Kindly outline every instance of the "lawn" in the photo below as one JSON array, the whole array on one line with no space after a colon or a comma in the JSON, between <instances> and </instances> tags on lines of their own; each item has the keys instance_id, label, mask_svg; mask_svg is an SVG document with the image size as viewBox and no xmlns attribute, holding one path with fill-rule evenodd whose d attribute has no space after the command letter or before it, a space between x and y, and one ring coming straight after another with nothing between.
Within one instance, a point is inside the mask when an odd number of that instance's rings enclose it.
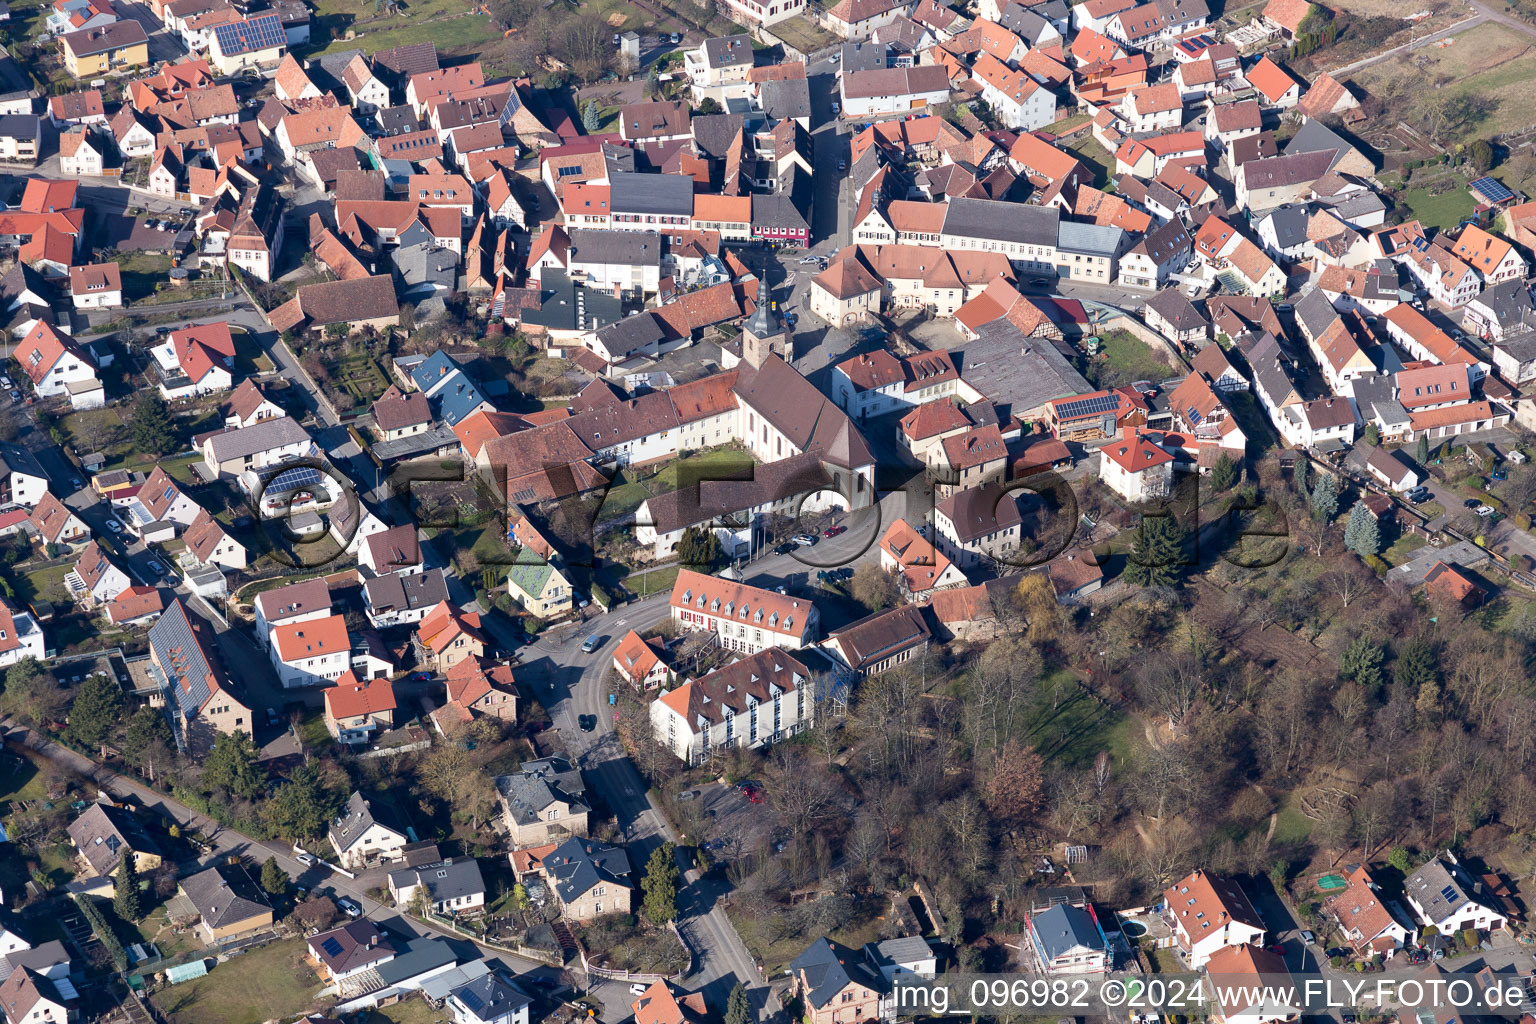
<instances>
[{"instance_id":1,"label":"lawn","mask_svg":"<svg viewBox=\"0 0 1536 1024\"><path fill-rule=\"evenodd\" d=\"M1411 209L1414 218L1420 221L1426 226L1434 226L1443 230L1455 228L1473 214L1475 204L1461 179L1452 177L1449 181L1451 185L1450 189L1438 195L1432 193L1429 187L1410 188L1396 193L1397 200Z\"/></svg>"},{"instance_id":2,"label":"lawn","mask_svg":"<svg viewBox=\"0 0 1536 1024\"><path fill-rule=\"evenodd\" d=\"M1283 845L1305 841L1311 834L1314 824L1294 803L1294 795L1288 795L1285 804L1278 813L1272 838L1274 843Z\"/></svg>"},{"instance_id":3,"label":"lawn","mask_svg":"<svg viewBox=\"0 0 1536 1024\"><path fill-rule=\"evenodd\" d=\"M765 976L772 977L802 951L814 936L781 934L792 930L783 923L788 915L783 913L752 914L732 902L726 905L728 916L754 957L765 966ZM881 913L888 905L883 899L867 898L853 903L849 920L842 921L828 937L835 941L855 949L879 938L884 924Z\"/></svg>"},{"instance_id":4,"label":"lawn","mask_svg":"<svg viewBox=\"0 0 1536 1024\"><path fill-rule=\"evenodd\" d=\"M389 381L377 361L365 353L356 353L337 359L332 370L333 383L354 399L354 407L368 407L389 388Z\"/></svg>"},{"instance_id":5,"label":"lawn","mask_svg":"<svg viewBox=\"0 0 1536 1024\"><path fill-rule=\"evenodd\" d=\"M171 256L137 252L121 255L117 260L122 280L124 302L130 305L154 295L157 284L162 284L167 280L166 276L172 266Z\"/></svg>"},{"instance_id":6,"label":"lawn","mask_svg":"<svg viewBox=\"0 0 1536 1024\"><path fill-rule=\"evenodd\" d=\"M205 978L160 990L154 998L162 1012L175 1024L205 1024L216 1020L220 1024L256 1024L274 1018L285 1018L311 1008L320 986L314 972L304 961L306 946L302 939L292 939L273 943L251 950L218 965Z\"/></svg>"},{"instance_id":7,"label":"lawn","mask_svg":"<svg viewBox=\"0 0 1536 1024\"><path fill-rule=\"evenodd\" d=\"M401 3L398 14L375 13L375 7L346 0L320 0L315 7L312 42L320 53L361 48L369 52L410 43L433 41L440 50L486 43L499 39L488 18L475 7L452 0L411 0ZM345 39L349 30L356 35L351 41Z\"/></svg>"},{"instance_id":8,"label":"lawn","mask_svg":"<svg viewBox=\"0 0 1536 1024\"><path fill-rule=\"evenodd\" d=\"M1023 738L1037 749L1042 756L1068 768L1087 766L1102 751L1109 751L1115 764L1124 766L1144 733L1139 720L1116 709L1102 705L1076 686L1074 674L1066 670L1059 670L1042 680L1033 706L1027 711Z\"/></svg>"},{"instance_id":9,"label":"lawn","mask_svg":"<svg viewBox=\"0 0 1536 1024\"><path fill-rule=\"evenodd\" d=\"M64 578L74 569L73 562L39 570L25 575L34 592L34 598L45 600L57 605L68 603L72 599L64 583Z\"/></svg>"},{"instance_id":10,"label":"lawn","mask_svg":"<svg viewBox=\"0 0 1536 1024\"><path fill-rule=\"evenodd\" d=\"M412 996L390 1006L372 1011L359 1019L359 1024L441 1024L448 1019L447 1011L435 1009L422 998L418 996Z\"/></svg>"},{"instance_id":11,"label":"lawn","mask_svg":"<svg viewBox=\"0 0 1536 1024\"><path fill-rule=\"evenodd\" d=\"M806 15L798 15L776 23L771 30L773 34L804 54L813 53L839 42L838 37L818 27Z\"/></svg>"},{"instance_id":12,"label":"lawn","mask_svg":"<svg viewBox=\"0 0 1536 1024\"><path fill-rule=\"evenodd\" d=\"M676 461L669 462L658 472L624 470L617 476L615 485L606 493L597 520L605 521L632 514L650 495L668 493L707 480L734 479L750 479L751 470L755 463L750 454L737 447L723 447L694 452Z\"/></svg>"},{"instance_id":13,"label":"lawn","mask_svg":"<svg viewBox=\"0 0 1536 1024\"><path fill-rule=\"evenodd\" d=\"M230 330L235 346L236 354L235 374L237 378L251 376L260 373L270 372L273 368L272 361L261 348L253 334L245 328L238 326L231 326Z\"/></svg>"},{"instance_id":14,"label":"lawn","mask_svg":"<svg viewBox=\"0 0 1536 1024\"><path fill-rule=\"evenodd\" d=\"M1381 557L1389 565L1395 567L1405 563L1413 552L1425 546L1426 542L1425 538L1416 534L1408 534L1400 537L1391 545L1381 553Z\"/></svg>"},{"instance_id":15,"label":"lawn","mask_svg":"<svg viewBox=\"0 0 1536 1024\"><path fill-rule=\"evenodd\" d=\"M1102 189L1116 177L1114 157L1089 133L1083 135L1066 148L1080 159L1094 175L1093 185Z\"/></svg>"},{"instance_id":16,"label":"lawn","mask_svg":"<svg viewBox=\"0 0 1536 1024\"><path fill-rule=\"evenodd\" d=\"M1087 114L1078 114L1063 119L1045 127L1042 131L1058 136L1074 130L1091 120L1091 116Z\"/></svg>"},{"instance_id":17,"label":"lawn","mask_svg":"<svg viewBox=\"0 0 1536 1024\"><path fill-rule=\"evenodd\" d=\"M1154 972L1164 974L1181 974L1187 972L1172 949L1154 949L1150 951L1149 958Z\"/></svg>"},{"instance_id":18,"label":"lawn","mask_svg":"<svg viewBox=\"0 0 1536 1024\"><path fill-rule=\"evenodd\" d=\"M21 755L12 753L7 756L5 769L0 771L0 801L25 801L46 799L46 792L40 772L34 763Z\"/></svg>"},{"instance_id":19,"label":"lawn","mask_svg":"<svg viewBox=\"0 0 1536 1024\"><path fill-rule=\"evenodd\" d=\"M1174 370L1144 342L1126 330L1111 330L1099 336L1101 345L1099 354L1091 359L1085 376L1102 388L1126 385L1138 380L1160 381L1167 378Z\"/></svg>"}]
</instances>

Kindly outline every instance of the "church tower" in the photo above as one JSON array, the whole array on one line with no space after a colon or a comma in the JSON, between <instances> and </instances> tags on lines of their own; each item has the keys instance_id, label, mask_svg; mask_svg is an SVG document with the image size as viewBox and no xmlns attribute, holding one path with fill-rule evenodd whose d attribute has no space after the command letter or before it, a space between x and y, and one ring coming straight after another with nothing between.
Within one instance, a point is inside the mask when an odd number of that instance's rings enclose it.
<instances>
[{"instance_id":1,"label":"church tower","mask_svg":"<svg viewBox=\"0 0 1536 1024\"><path fill-rule=\"evenodd\" d=\"M742 358L755 369L760 369L770 354L776 354L788 362L793 359L792 343L781 321L771 307L771 300L766 282L767 270L766 265L759 277L755 311L742 326L741 342Z\"/></svg>"}]
</instances>

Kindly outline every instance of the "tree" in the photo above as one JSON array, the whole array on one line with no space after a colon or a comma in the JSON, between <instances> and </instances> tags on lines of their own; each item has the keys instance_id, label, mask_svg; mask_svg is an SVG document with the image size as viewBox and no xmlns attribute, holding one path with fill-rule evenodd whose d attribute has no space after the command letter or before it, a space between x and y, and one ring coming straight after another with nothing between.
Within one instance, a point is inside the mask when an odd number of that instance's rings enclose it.
<instances>
[{"instance_id":1,"label":"tree","mask_svg":"<svg viewBox=\"0 0 1536 1024\"><path fill-rule=\"evenodd\" d=\"M719 539L712 530L703 527L691 526L684 530L677 547L679 563L685 566L712 566L722 558L723 552Z\"/></svg>"},{"instance_id":2,"label":"tree","mask_svg":"<svg viewBox=\"0 0 1536 1024\"><path fill-rule=\"evenodd\" d=\"M330 898L323 896L313 896L297 906L293 912L308 929L323 930L327 928L335 921L337 914L337 907Z\"/></svg>"},{"instance_id":3,"label":"tree","mask_svg":"<svg viewBox=\"0 0 1536 1024\"><path fill-rule=\"evenodd\" d=\"M1473 142L1468 149L1468 155L1477 173L1481 175L1491 170L1495 162L1495 152L1490 142L1486 140L1480 139Z\"/></svg>"},{"instance_id":4,"label":"tree","mask_svg":"<svg viewBox=\"0 0 1536 1024\"><path fill-rule=\"evenodd\" d=\"M1055 640L1060 629L1061 613L1054 588L1047 573L1042 571L1024 573L1014 591L1014 598L1027 623L1027 638L1031 643L1040 644Z\"/></svg>"},{"instance_id":5,"label":"tree","mask_svg":"<svg viewBox=\"0 0 1536 1024\"><path fill-rule=\"evenodd\" d=\"M718 101L711 97L706 97L698 106L695 111L695 115L702 116L722 113L722 108Z\"/></svg>"},{"instance_id":6,"label":"tree","mask_svg":"<svg viewBox=\"0 0 1536 1024\"><path fill-rule=\"evenodd\" d=\"M730 993L724 1024L751 1024L752 1018L750 1003L743 983L738 980Z\"/></svg>"},{"instance_id":7,"label":"tree","mask_svg":"<svg viewBox=\"0 0 1536 1024\"><path fill-rule=\"evenodd\" d=\"M1400 652L1393 668L1393 675L1399 685L1417 690L1421 686L1435 678L1437 670L1435 654L1431 643L1425 635L1419 634L1409 641Z\"/></svg>"},{"instance_id":8,"label":"tree","mask_svg":"<svg viewBox=\"0 0 1536 1024\"><path fill-rule=\"evenodd\" d=\"M276 789L261 808L261 817L273 834L296 842L323 835L328 824L340 808L341 799L339 794L328 791L321 780L319 766L313 762L307 762L293 769L287 782Z\"/></svg>"},{"instance_id":9,"label":"tree","mask_svg":"<svg viewBox=\"0 0 1536 1024\"><path fill-rule=\"evenodd\" d=\"M66 734L70 740L86 748L97 748L107 739L120 716L123 704L123 693L116 680L108 676L92 674L80 687L70 712Z\"/></svg>"},{"instance_id":10,"label":"tree","mask_svg":"<svg viewBox=\"0 0 1536 1024\"><path fill-rule=\"evenodd\" d=\"M1024 823L1038 813L1044 802L1043 758L1035 749L1021 746L1016 739L1010 738L997 753L994 759L985 797L986 806L999 821L1007 823Z\"/></svg>"},{"instance_id":11,"label":"tree","mask_svg":"<svg viewBox=\"0 0 1536 1024\"><path fill-rule=\"evenodd\" d=\"M1210 487L1216 492L1224 492L1228 490L1237 482L1237 466L1228 455L1222 454L1212 468L1208 481Z\"/></svg>"},{"instance_id":12,"label":"tree","mask_svg":"<svg viewBox=\"0 0 1536 1024\"><path fill-rule=\"evenodd\" d=\"M851 596L871 613L894 607L901 602L901 596L895 575L884 570L876 562L865 562L856 568L849 587Z\"/></svg>"},{"instance_id":13,"label":"tree","mask_svg":"<svg viewBox=\"0 0 1536 1024\"><path fill-rule=\"evenodd\" d=\"M143 916L142 895L136 864L136 854L130 849L124 847L116 878L114 898L114 910L123 921L137 921Z\"/></svg>"},{"instance_id":14,"label":"tree","mask_svg":"<svg viewBox=\"0 0 1536 1024\"><path fill-rule=\"evenodd\" d=\"M266 772L256 764L256 750L250 737L242 732L219 734L204 763L202 781L208 786L220 786L245 799L253 799L260 794L266 782Z\"/></svg>"},{"instance_id":15,"label":"tree","mask_svg":"<svg viewBox=\"0 0 1536 1024\"><path fill-rule=\"evenodd\" d=\"M1318 474L1318 479L1311 493L1310 503L1314 519L1325 524L1331 522L1338 513L1339 499L1339 479L1330 473L1323 472Z\"/></svg>"},{"instance_id":16,"label":"tree","mask_svg":"<svg viewBox=\"0 0 1536 1024\"><path fill-rule=\"evenodd\" d=\"M1363 433L1363 440L1368 445L1374 447L1380 445L1380 430L1376 423L1373 421L1367 424Z\"/></svg>"},{"instance_id":17,"label":"tree","mask_svg":"<svg viewBox=\"0 0 1536 1024\"><path fill-rule=\"evenodd\" d=\"M277 862L276 857L271 855L263 865L260 876L260 883L264 891L273 896L282 896L287 894L290 880L288 875Z\"/></svg>"},{"instance_id":18,"label":"tree","mask_svg":"<svg viewBox=\"0 0 1536 1024\"><path fill-rule=\"evenodd\" d=\"M595 134L600 131L602 120L600 110L595 100L589 100L582 109L582 124L585 131L589 134Z\"/></svg>"},{"instance_id":19,"label":"tree","mask_svg":"<svg viewBox=\"0 0 1536 1024\"><path fill-rule=\"evenodd\" d=\"M1427 434L1420 433L1417 440L1415 450L1415 460L1420 466L1424 466L1429 462L1430 450Z\"/></svg>"},{"instance_id":20,"label":"tree","mask_svg":"<svg viewBox=\"0 0 1536 1024\"><path fill-rule=\"evenodd\" d=\"M1346 547L1363 557L1377 555L1381 549L1381 539L1377 520L1361 500L1353 506L1346 525L1344 540Z\"/></svg>"},{"instance_id":21,"label":"tree","mask_svg":"<svg viewBox=\"0 0 1536 1024\"><path fill-rule=\"evenodd\" d=\"M136 404L131 425L132 440L136 450L157 455L166 455L174 452L177 446L177 440L166 403L156 391L146 391Z\"/></svg>"},{"instance_id":22,"label":"tree","mask_svg":"<svg viewBox=\"0 0 1536 1024\"><path fill-rule=\"evenodd\" d=\"M527 910L530 905L530 900L526 887L520 882L514 884L512 891L511 906L513 910L521 913Z\"/></svg>"},{"instance_id":23,"label":"tree","mask_svg":"<svg viewBox=\"0 0 1536 1024\"><path fill-rule=\"evenodd\" d=\"M1381 645L1371 638L1363 634L1356 637L1340 658L1339 677L1347 681L1354 681L1367 690L1374 690L1384 682L1384 675L1382 668L1384 653Z\"/></svg>"},{"instance_id":24,"label":"tree","mask_svg":"<svg viewBox=\"0 0 1536 1024\"><path fill-rule=\"evenodd\" d=\"M28 657L7 668L5 679L5 703L22 719L35 726L43 726L56 721L62 717L68 698L51 673L43 669L35 658Z\"/></svg>"},{"instance_id":25,"label":"tree","mask_svg":"<svg viewBox=\"0 0 1536 1024\"><path fill-rule=\"evenodd\" d=\"M1413 861L1410 852L1402 846L1396 846L1388 853L1387 864L1405 875L1413 866Z\"/></svg>"},{"instance_id":26,"label":"tree","mask_svg":"<svg viewBox=\"0 0 1536 1024\"><path fill-rule=\"evenodd\" d=\"M659 926L675 919L677 914L676 904L679 876L673 843L663 843L653 851L648 861L643 883L643 913L651 923Z\"/></svg>"},{"instance_id":27,"label":"tree","mask_svg":"<svg viewBox=\"0 0 1536 1024\"><path fill-rule=\"evenodd\" d=\"M1126 562L1124 577L1129 583L1146 587L1177 587L1183 579L1185 532L1171 515L1143 515L1132 537L1132 551Z\"/></svg>"}]
</instances>

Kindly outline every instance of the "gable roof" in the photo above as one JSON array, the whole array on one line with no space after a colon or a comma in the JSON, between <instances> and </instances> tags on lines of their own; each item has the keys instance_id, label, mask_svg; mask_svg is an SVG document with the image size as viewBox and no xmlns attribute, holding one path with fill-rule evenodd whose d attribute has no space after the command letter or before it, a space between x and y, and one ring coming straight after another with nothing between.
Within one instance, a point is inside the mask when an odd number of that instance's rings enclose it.
<instances>
[{"instance_id":1,"label":"gable roof","mask_svg":"<svg viewBox=\"0 0 1536 1024\"><path fill-rule=\"evenodd\" d=\"M271 915L272 909L258 887L253 883L243 867L229 864L218 864L205 870L181 879L180 884L182 891L210 930L220 929L263 915Z\"/></svg>"}]
</instances>

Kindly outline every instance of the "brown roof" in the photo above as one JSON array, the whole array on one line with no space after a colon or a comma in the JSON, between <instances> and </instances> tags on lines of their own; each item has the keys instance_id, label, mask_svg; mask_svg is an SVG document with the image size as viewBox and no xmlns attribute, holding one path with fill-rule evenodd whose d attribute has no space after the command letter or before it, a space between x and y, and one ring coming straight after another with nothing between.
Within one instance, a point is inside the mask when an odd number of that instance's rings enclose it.
<instances>
[{"instance_id":1,"label":"brown roof","mask_svg":"<svg viewBox=\"0 0 1536 1024\"><path fill-rule=\"evenodd\" d=\"M791 693L810 677L810 670L792 655L778 647L771 647L673 689L659 698L664 705L680 714L692 729L701 718L715 725L725 720L725 711L732 708L736 714L745 714L753 703L770 703L775 692Z\"/></svg>"},{"instance_id":2,"label":"brown roof","mask_svg":"<svg viewBox=\"0 0 1536 1024\"><path fill-rule=\"evenodd\" d=\"M1220 928L1234 921L1262 930L1265 926L1246 895L1236 881L1202 870L1196 870L1165 891L1163 900L1169 911L1191 936L1198 936L1204 923L1213 928Z\"/></svg>"},{"instance_id":3,"label":"brown roof","mask_svg":"<svg viewBox=\"0 0 1536 1024\"><path fill-rule=\"evenodd\" d=\"M1326 898L1327 904L1346 931L1358 932L1362 942L1368 943L1397 922L1374 886L1372 877L1366 865L1360 865L1346 874L1347 888Z\"/></svg>"},{"instance_id":4,"label":"brown roof","mask_svg":"<svg viewBox=\"0 0 1536 1024\"><path fill-rule=\"evenodd\" d=\"M925 645L933 638L920 610L912 605L903 605L896 608L866 617L830 634L828 641L837 647L852 669L857 671L913 648Z\"/></svg>"},{"instance_id":5,"label":"brown roof","mask_svg":"<svg viewBox=\"0 0 1536 1024\"><path fill-rule=\"evenodd\" d=\"M376 424L381 430L390 431L418 425L430 422L432 416L427 396L419 391L401 394L394 388L395 392L392 396L388 392L375 403L372 410Z\"/></svg>"},{"instance_id":6,"label":"brown roof","mask_svg":"<svg viewBox=\"0 0 1536 1024\"><path fill-rule=\"evenodd\" d=\"M1005 491L995 482L960 491L939 504L937 508L953 524L957 537L963 544L1020 525L1022 520L1017 501L1012 492Z\"/></svg>"},{"instance_id":7,"label":"brown roof","mask_svg":"<svg viewBox=\"0 0 1536 1024\"><path fill-rule=\"evenodd\" d=\"M952 469L961 470L983 465L990 462L1007 459L1007 448L997 424L985 424L961 433L945 438L942 445L946 460Z\"/></svg>"},{"instance_id":8,"label":"brown roof","mask_svg":"<svg viewBox=\"0 0 1536 1024\"><path fill-rule=\"evenodd\" d=\"M838 299L844 300L878 291L881 284L856 256L836 261L815 277L815 284Z\"/></svg>"},{"instance_id":9,"label":"brown roof","mask_svg":"<svg viewBox=\"0 0 1536 1024\"><path fill-rule=\"evenodd\" d=\"M304 315L315 327L371 319L398 316L399 309L391 276L377 275L361 279L319 283L299 287L296 299Z\"/></svg>"},{"instance_id":10,"label":"brown roof","mask_svg":"<svg viewBox=\"0 0 1536 1024\"><path fill-rule=\"evenodd\" d=\"M104 116L105 112L101 92L95 89L78 91L51 97L49 103L49 114L56 120L67 121Z\"/></svg>"},{"instance_id":11,"label":"brown roof","mask_svg":"<svg viewBox=\"0 0 1536 1024\"><path fill-rule=\"evenodd\" d=\"M1269 0L1263 11L1264 18L1282 27L1292 34L1297 32L1302 22L1312 8L1311 0Z\"/></svg>"},{"instance_id":12,"label":"brown roof","mask_svg":"<svg viewBox=\"0 0 1536 1024\"><path fill-rule=\"evenodd\" d=\"M200 509L192 524L188 526L183 538L188 548L197 558L200 563L207 563L217 547L228 536L220 524L206 509Z\"/></svg>"}]
</instances>

